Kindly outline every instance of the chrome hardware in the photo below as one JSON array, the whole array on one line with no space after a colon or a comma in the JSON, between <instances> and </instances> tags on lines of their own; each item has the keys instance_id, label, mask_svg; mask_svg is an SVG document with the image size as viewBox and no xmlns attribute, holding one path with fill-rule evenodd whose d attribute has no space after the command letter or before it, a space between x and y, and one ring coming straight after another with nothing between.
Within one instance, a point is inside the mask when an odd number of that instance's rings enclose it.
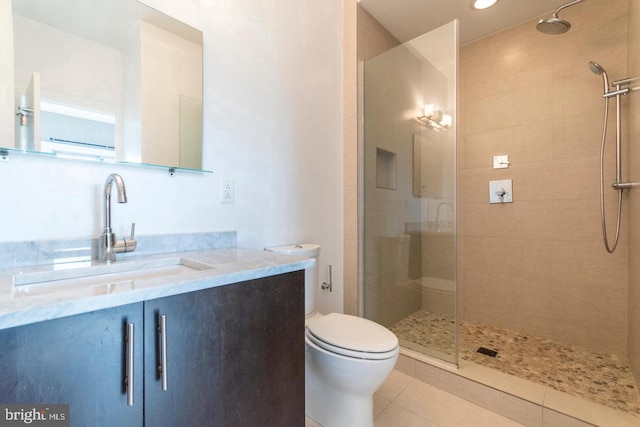
<instances>
[{"instance_id":1,"label":"chrome hardware","mask_svg":"<svg viewBox=\"0 0 640 427\"><path fill-rule=\"evenodd\" d=\"M603 129L600 147L600 208L601 226L604 245L607 252L612 253L615 251L619 240L621 225L622 207L622 197L623 191L640 185L640 183L622 182L622 123L621 114L622 108L621 97L632 91L640 89L640 87L628 88L622 88L622 85L627 85L639 79L640 77L635 77L614 81L610 87L609 83L608 76L604 68L599 64L593 61L589 61L589 68L594 74L602 76L603 85L604 111ZM615 138L616 144L615 156L616 162L616 176L612 187L617 193L617 209L615 235L611 244L608 237L605 212L604 179L605 148L607 136L607 131L609 104L609 98L615 97L616 111L615 121L616 127L616 134Z\"/></svg>"},{"instance_id":2,"label":"chrome hardware","mask_svg":"<svg viewBox=\"0 0 640 427\"><path fill-rule=\"evenodd\" d=\"M27 126L28 123L27 116L32 115L33 115L34 111L33 109L26 107L17 107L17 111L16 116L19 116L20 126Z\"/></svg>"},{"instance_id":3,"label":"chrome hardware","mask_svg":"<svg viewBox=\"0 0 640 427\"><path fill-rule=\"evenodd\" d=\"M167 338L166 319L166 315L161 315L159 319L159 324L158 328L160 343L160 363L158 366L158 370L161 374L162 390L166 391L168 387L167 368Z\"/></svg>"},{"instance_id":4,"label":"chrome hardware","mask_svg":"<svg viewBox=\"0 0 640 427\"><path fill-rule=\"evenodd\" d=\"M625 89L618 89L614 91L607 92L603 94L603 98L608 98L617 96L621 95L625 95L629 93L631 89L627 88L623 88Z\"/></svg>"},{"instance_id":5,"label":"chrome hardware","mask_svg":"<svg viewBox=\"0 0 640 427\"><path fill-rule=\"evenodd\" d=\"M615 189L616 190L621 190L630 189L634 187L636 187L640 185L640 183L630 182L614 182L611 187Z\"/></svg>"},{"instance_id":6,"label":"chrome hardware","mask_svg":"<svg viewBox=\"0 0 640 427\"><path fill-rule=\"evenodd\" d=\"M127 333L125 338L126 344L126 374L124 382L126 387L127 397L127 406L133 406L134 402L134 324L130 322L127 326Z\"/></svg>"},{"instance_id":7,"label":"chrome hardware","mask_svg":"<svg viewBox=\"0 0 640 427\"><path fill-rule=\"evenodd\" d=\"M332 292L332 265L330 265L328 266L329 272L329 282L323 282L321 286L322 289L325 290L329 289L329 292Z\"/></svg>"},{"instance_id":8,"label":"chrome hardware","mask_svg":"<svg viewBox=\"0 0 640 427\"><path fill-rule=\"evenodd\" d=\"M440 233L441 229L442 221L440 215L440 208L443 206L447 207L447 206L451 209L452 213L454 209L452 203L451 203L447 201L442 201L437 205L436 214L436 231ZM498 194L499 197L504 197L504 192L502 195Z\"/></svg>"},{"instance_id":9,"label":"chrome hardware","mask_svg":"<svg viewBox=\"0 0 640 427\"><path fill-rule=\"evenodd\" d=\"M137 243L134 238L135 228L135 223L132 224L131 235L129 239L121 239L116 241L115 235L112 231L111 224L111 200L112 184L115 182L118 194L118 203L127 203L126 191L123 179L119 174L114 173L109 175L105 181L103 193L104 195L103 203L104 211L104 225L103 230L98 240L98 260L103 262L110 263L116 261L116 253L131 252L135 250Z\"/></svg>"}]
</instances>

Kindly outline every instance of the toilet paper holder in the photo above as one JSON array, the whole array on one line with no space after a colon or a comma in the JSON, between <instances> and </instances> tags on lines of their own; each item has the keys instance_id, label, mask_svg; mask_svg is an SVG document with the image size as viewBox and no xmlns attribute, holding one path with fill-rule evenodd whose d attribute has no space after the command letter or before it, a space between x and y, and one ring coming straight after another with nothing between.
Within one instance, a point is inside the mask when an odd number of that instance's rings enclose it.
<instances>
[{"instance_id":1,"label":"toilet paper holder","mask_svg":"<svg viewBox=\"0 0 640 427\"><path fill-rule=\"evenodd\" d=\"M332 265L329 265L328 267L329 271L328 278L328 284L327 282L323 282L320 289L327 290L328 288L329 292L332 292Z\"/></svg>"}]
</instances>

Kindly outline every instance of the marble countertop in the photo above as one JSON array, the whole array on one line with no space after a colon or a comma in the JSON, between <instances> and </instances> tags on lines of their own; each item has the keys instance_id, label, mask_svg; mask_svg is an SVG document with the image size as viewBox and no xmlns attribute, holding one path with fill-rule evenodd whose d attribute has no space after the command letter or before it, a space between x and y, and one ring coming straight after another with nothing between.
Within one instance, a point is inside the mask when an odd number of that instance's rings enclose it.
<instances>
[{"instance_id":1,"label":"marble countertop","mask_svg":"<svg viewBox=\"0 0 640 427\"><path fill-rule=\"evenodd\" d=\"M235 283L304 269L315 265L315 260L278 254L273 252L236 248L224 248L198 251L170 253L133 257L107 265L92 261L0 269L0 329L8 328L122 305ZM98 270L104 273L111 273L123 270L141 271L166 264L170 265L182 263L198 267L200 269L183 268L168 268L166 273L112 283L106 278L103 283L96 283L95 277L89 285L83 285L83 279L61 280L65 275L73 276L76 271L89 269ZM35 281L41 282L17 286L13 283Z\"/></svg>"}]
</instances>

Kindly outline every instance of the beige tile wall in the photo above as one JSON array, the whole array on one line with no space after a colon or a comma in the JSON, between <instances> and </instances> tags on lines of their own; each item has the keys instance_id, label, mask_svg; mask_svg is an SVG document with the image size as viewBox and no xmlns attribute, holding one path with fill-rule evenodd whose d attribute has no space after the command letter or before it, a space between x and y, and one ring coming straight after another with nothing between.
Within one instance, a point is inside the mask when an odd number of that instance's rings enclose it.
<instances>
[{"instance_id":1,"label":"beige tile wall","mask_svg":"<svg viewBox=\"0 0 640 427\"><path fill-rule=\"evenodd\" d=\"M343 110L343 149L344 157L343 161L344 203L344 257L343 278L344 284L343 309L346 314L357 314L358 270L358 188L357 184L358 152L357 136L358 110L357 94L358 86L357 35L357 13L358 7L355 0L344 0L343 5Z\"/></svg>"},{"instance_id":2,"label":"beige tile wall","mask_svg":"<svg viewBox=\"0 0 640 427\"><path fill-rule=\"evenodd\" d=\"M640 263L630 256L629 269L629 337L628 341L629 357L636 380L640 385ZM633 119L629 121L629 179L635 182L640 182L640 118L640 94L629 97L629 114ZM629 76L640 76L640 1L629 1L629 32L628 36L629 46L629 55L628 60ZM640 254L640 217L636 214L629 217L629 255L634 255ZM629 206L629 211L633 213L640 212L640 191L630 191ZM640 86L640 81L635 83Z\"/></svg>"},{"instance_id":3,"label":"beige tile wall","mask_svg":"<svg viewBox=\"0 0 640 427\"><path fill-rule=\"evenodd\" d=\"M344 312L348 314L358 314L358 157L358 110L358 69L360 62L373 57L399 44L400 43L366 11L357 5L356 1L345 0L343 4L344 8L343 22L344 32L344 140L344 225L345 232L344 241Z\"/></svg>"},{"instance_id":4,"label":"beige tile wall","mask_svg":"<svg viewBox=\"0 0 640 427\"><path fill-rule=\"evenodd\" d=\"M613 80L627 76L627 20L628 0L592 0L564 10L562 17L574 25L568 34L553 36L541 34L535 30L535 19L460 48L460 99L461 113L458 145L459 221L460 244L459 267L460 311L463 317L626 356L627 352L628 274L627 201L623 208L622 236L616 253L608 255L602 244L599 214L599 151L603 110L601 77L589 72L588 61L595 60L605 67ZM488 180L513 179L513 204L489 205L488 200ZM615 175L608 160L607 197L609 223L615 222L615 192L608 188ZM511 164L508 169L492 170L492 157L508 153ZM613 153L611 142L607 152Z\"/></svg>"}]
</instances>

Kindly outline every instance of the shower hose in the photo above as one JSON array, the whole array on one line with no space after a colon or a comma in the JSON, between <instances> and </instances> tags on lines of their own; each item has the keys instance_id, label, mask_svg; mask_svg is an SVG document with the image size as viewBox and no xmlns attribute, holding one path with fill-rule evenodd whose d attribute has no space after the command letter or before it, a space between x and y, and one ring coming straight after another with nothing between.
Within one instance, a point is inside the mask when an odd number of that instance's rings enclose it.
<instances>
[{"instance_id":1,"label":"shower hose","mask_svg":"<svg viewBox=\"0 0 640 427\"><path fill-rule=\"evenodd\" d=\"M623 189L619 188L615 189L618 193L617 212L617 219L614 241L610 244L607 234L605 208L604 195L604 159L606 140L609 103L608 97L603 100L605 104L604 113L603 129L600 154L600 208L603 239L606 250L610 253L614 252L617 246L619 238L621 218L622 195Z\"/></svg>"}]
</instances>

